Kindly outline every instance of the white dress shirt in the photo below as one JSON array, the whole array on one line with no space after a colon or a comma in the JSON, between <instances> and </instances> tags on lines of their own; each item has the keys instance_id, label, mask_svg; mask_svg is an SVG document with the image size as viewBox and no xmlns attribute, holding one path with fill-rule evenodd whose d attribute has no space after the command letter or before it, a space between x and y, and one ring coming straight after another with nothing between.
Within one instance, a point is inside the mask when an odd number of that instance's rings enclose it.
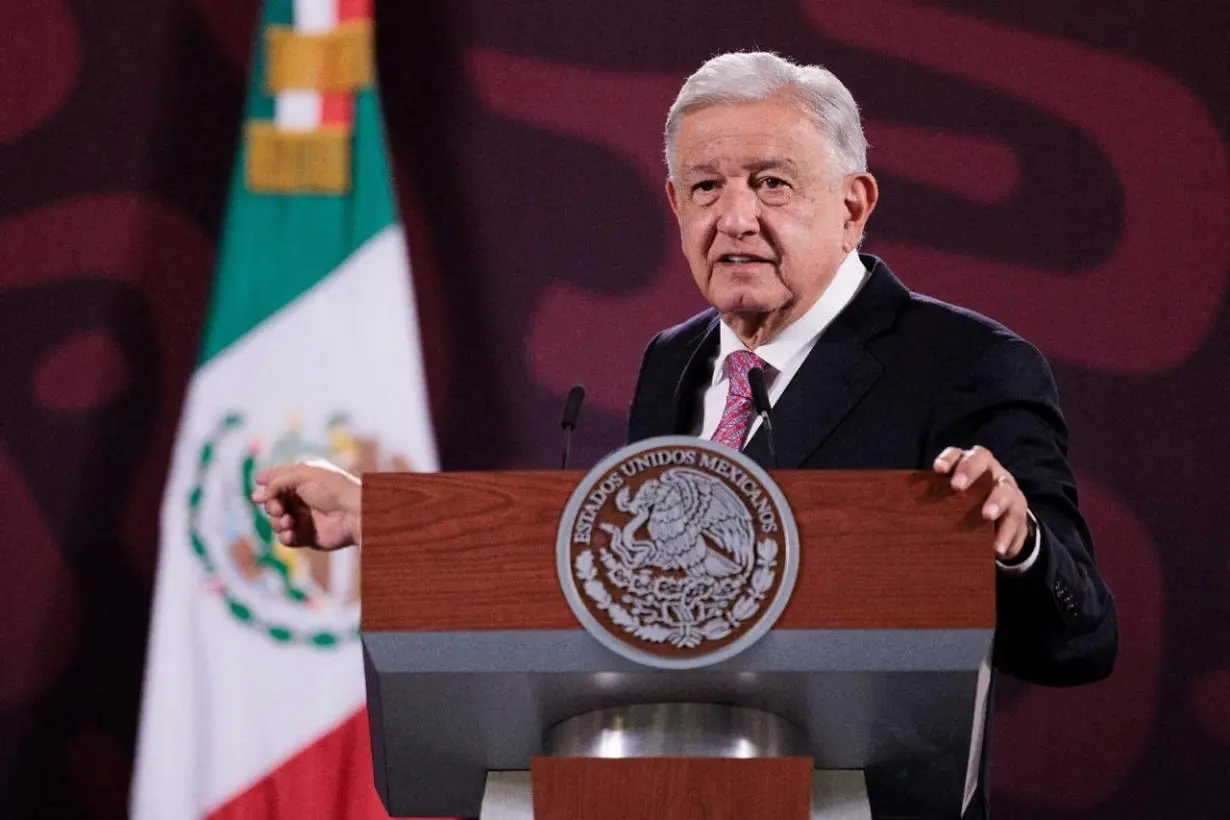
<instances>
[{"instance_id":1,"label":"white dress shirt","mask_svg":"<svg viewBox=\"0 0 1230 820\"><path fill-rule=\"evenodd\" d=\"M823 332L851 302L869 274L856 252L852 250L842 262L829 285L808 311L767 342L752 351L765 362L764 375L771 408L775 404L809 355ZM729 355L735 351L748 349L724 321L719 325L719 347L710 364L712 374L696 404L702 411L692 425L692 434L708 440L712 439L724 411L729 391L729 378L726 365ZM1025 561L1009 565L996 560L1000 571L1013 574L1023 573L1036 563L1040 550L1041 529L1034 519L1036 536ZM762 422L757 415L749 428L745 441L751 440Z\"/></svg>"},{"instance_id":2,"label":"white dress shirt","mask_svg":"<svg viewBox=\"0 0 1230 820\"><path fill-rule=\"evenodd\" d=\"M851 301L866 278L867 272L856 251L852 251L842 262L829 285L808 311L770 340L752 351L766 363L765 382L771 406L775 404L814 347L821 334ZM723 413L729 391L729 381L726 362L732 352L748 349L725 322L721 322L719 346L716 356L711 363L712 376L709 384L704 387L702 400L703 416L692 432L707 440L711 440ZM746 440L750 441L761 423L757 416L748 431Z\"/></svg>"}]
</instances>

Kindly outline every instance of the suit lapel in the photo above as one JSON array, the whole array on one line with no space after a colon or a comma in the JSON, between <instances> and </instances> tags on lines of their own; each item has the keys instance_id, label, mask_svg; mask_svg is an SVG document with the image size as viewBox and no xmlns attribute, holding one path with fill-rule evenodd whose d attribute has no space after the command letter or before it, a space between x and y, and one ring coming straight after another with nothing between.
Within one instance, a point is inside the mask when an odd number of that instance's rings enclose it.
<instances>
[{"instance_id":1,"label":"suit lapel","mask_svg":"<svg viewBox=\"0 0 1230 820\"><path fill-rule=\"evenodd\" d=\"M773 408L772 415L776 446L781 469L796 469L814 452L849 413L880 376L882 369L880 362L860 345L850 341L835 343L822 338ZM745 453L763 466L772 466L763 424L745 447Z\"/></svg>"},{"instance_id":2,"label":"suit lapel","mask_svg":"<svg viewBox=\"0 0 1230 820\"><path fill-rule=\"evenodd\" d=\"M719 318L715 310L711 320L690 344L693 349L673 391L671 405L663 418L662 429L654 434L689 434L696 407L696 398L704 380L711 378L710 361L716 353L719 342Z\"/></svg>"},{"instance_id":3,"label":"suit lapel","mask_svg":"<svg viewBox=\"0 0 1230 820\"><path fill-rule=\"evenodd\" d=\"M873 257L862 256L871 273L859 293L821 336L803 364L774 406L772 413L775 442L781 469L797 469L813 454L879 378L883 370L882 362L866 347L869 341L892 325L901 304L909 294L883 262ZM744 453L765 467L773 466L763 424L744 448Z\"/></svg>"}]
</instances>

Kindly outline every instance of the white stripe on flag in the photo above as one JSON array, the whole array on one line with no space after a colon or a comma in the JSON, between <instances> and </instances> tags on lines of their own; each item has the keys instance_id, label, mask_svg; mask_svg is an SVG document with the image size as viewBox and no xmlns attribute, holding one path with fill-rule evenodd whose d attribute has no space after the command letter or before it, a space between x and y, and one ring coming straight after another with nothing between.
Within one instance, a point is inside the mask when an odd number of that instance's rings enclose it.
<instances>
[{"instance_id":1,"label":"white stripe on flag","mask_svg":"<svg viewBox=\"0 0 1230 820\"><path fill-rule=\"evenodd\" d=\"M294 0L294 26L297 31L306 34L327 32L337 27L337 0Z\"/></svg>"},{"instance_id":2,"label":"white stripe on flag","mask_svg":"<svg viewBox=\"0 0 1230 820\"><path fill-rule=\"evenodd\" d=\"M320 127L322 119L322 98L319 92L302 90L279 91L275 100L275 123L279 129L291 131L313 131Z\"/></svg>"}]
</instances>

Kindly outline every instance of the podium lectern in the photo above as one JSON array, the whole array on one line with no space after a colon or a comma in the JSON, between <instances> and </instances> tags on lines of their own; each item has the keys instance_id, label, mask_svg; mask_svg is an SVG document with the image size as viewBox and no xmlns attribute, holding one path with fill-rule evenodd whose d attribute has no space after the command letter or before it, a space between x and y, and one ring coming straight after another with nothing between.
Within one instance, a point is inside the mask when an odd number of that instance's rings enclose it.
<instances>
[{"instance_id":1,"label":"podium lectern","mask_svg":"<svg viewBox=\"0 0 1230 820\"><path fill-rule=\"evenodd\" d=\"M978 771L995 613L992 525L980 518L982 487L956 495L944 477L917 471L771 471L794 514L801 552L793 594L774 627L750 648L715 665L680 671L651 668L617 655L581 628L560 589L555 546L561 511L584 474L581 470L489 473L383 473L364 476L361 628L377 790L392 817L491 817L532 801L535 820L603 820L616 817L807 818L815 805L854 790L854 814L879 818L959 817Z\"/></svg>"}]
</instances>

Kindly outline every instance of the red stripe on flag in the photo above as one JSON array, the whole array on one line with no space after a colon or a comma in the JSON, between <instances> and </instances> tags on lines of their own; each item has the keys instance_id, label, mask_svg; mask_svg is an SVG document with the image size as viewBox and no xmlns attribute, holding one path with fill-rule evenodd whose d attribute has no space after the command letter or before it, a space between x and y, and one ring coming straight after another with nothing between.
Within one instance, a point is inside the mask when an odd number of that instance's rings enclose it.
<instances>
[{"instance_id":1,"label":"red stripe on flag","mask_svg":"<svg viewBox=\"0 0 1230 820\"><path fill-rule=\"evenodd\" d=\"M321 94L321 125L351 125L353 121L354 102L353 95L349 93L341 93L337 94Z\"/></svg>"},{"instance_id":2,"label":"red stripe on flag","mask_svg":"<svg viewBox=\"0 0 1230 820\"><path fill-rule=\"evenodd\" d=\"M270 774L207 816L209 820L367 820L389 820L374 786L367 712L364 707L330 732L291 758Z\"/></svg>"},{"instance_id":3,"label":"red stripe on flag","mask_svg":"<svg viewBox=\"0 0 1230 820\"><path fill-rule=\"evenodd\" d=\"M371 0L338 0L337 9L337 18L339 23L359 19L367 20L372 18L372 5Z\"/></svg>"}]
</instances>

